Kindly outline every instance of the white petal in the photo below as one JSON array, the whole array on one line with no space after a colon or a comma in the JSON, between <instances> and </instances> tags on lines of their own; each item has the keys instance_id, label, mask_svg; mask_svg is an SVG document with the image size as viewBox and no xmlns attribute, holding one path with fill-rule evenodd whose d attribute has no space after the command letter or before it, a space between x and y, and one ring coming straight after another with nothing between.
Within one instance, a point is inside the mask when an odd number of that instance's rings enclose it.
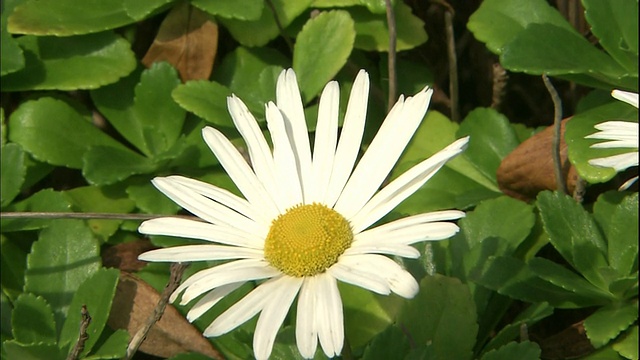
<instances>
[{"instance_id":1,"label":"white petal","mask_svg":"<svg viewBox=\"0 0 640 360\"><path fill-rule=\"evenodd\" d=\"M365 256L363 255L354 255L352 256L342 256L339 261L339 262L330 267L327 271L330 275L343 282L358 286L379 294L388 295L391 291L388 282L386 281L380 276L378 274L363 270L359 266L357 257Z\"/></svg>"},{"instance_id":2,"label":"white petal","mask_svg":"<svg viewBox=\"0 0 640 360\"><path fill-rule=\"evenodd\" d=\"M325 354L329 357L339 356L344 343L344 331L342 303L336 280L336 279L326 272L318 276L318 284L316 294L316 321L320 343Z\"/></svg>"},{"instance_id":3,"label":"white petal","mask_svg":"<svg viewBox=\"0 0 640 360\"><path fill-rule=\"evenodd\" d=\"M165 218L157 218L145 221L140 226L138 230L140 233L150 235L163 235L202 240L237 246L246 247L256 249L262 249L264 245L264 238L267 234L257 234L246 232L245 230L230 226L210 224L205 222L186 219L182 218L167 217Z\"/></svg>"},{"instance_id":4,"label":"white petal","mask_svg":"<svg viewBox=\"0 0 640 360\"><path fill-rule=\"evenodd\" d=\"M262 212L257 210L246 200L237 196L229 191L201 181L181 176L167 176L166 179L176 182L200 194L225 206L251 219L265 223L270 224L272 219L263 217L266 215Z\"/></svg>"},{"instance_id":5,"label":"white petal","mask_svg":"<svg viewBox=\"0 0 640 360\"><path fill-rule=\"evenodd\" d=\"M627 190L632 185L638 180L638 176L636 176L626 181L620 186L618 190L621 191Z\"/></svg>"},{"instance_id":6,"label":"white petal","mask_svg":"<svg viewBox=\"0 0 640 360\"><path fill-rule=\"evenodd\" d=\"M426 88L421 92L405 100L401 97L391 110L365 153L354 170L334 208L346 218L350 218L358 212L362 207L373 195L384 181L402 153L424 117L433 91Z\"/></svg>"},{"instance_id":7,"label":"white petal","mask_svg":"<svg viewBox=\"0 0 640 360\"><path fill-rule=\"evenodd\" d=\"M167 248L152 250L139 255L139 259L144 261L163 262L182 262L205 261L224 260L245 258L264 259L264 252L261 250L231 246L211 245L187 245L185 246L178 246Z\"/></svg>"},{"instance_id":8,"label":"white petal","mask_svg":"<svg viewBox=\"0 0 640 360\"><path fill-rule=\"evenodd\" d=\"M454 235L459 231L459 227L455 224L450 222L433 222L409 224L409 222L404 222L409 225L399 226L391 223L376 227L355 235L353 245L360 244L378 244L401 245L409 245L418 242L439 240L446 239Z\"/></svg>"},{"instance_id":9,"label":"white petal","mask_svg":"<svg viewBox=\"0 0 640 360\"><path fill-rule=\"evenodd\" d=\"M343 190L355 163L360 147L364 130L367 109L369 88L369 78L367 73L362 69L358 74L355 80L351 91L343 125L335 154L333 171L331 177L328 192L324 202L327 206L332 207L335 203Z\"/></svg>"},{"instance_id":10,"label":"white petal","mask_svg":"<svg viewBox=\"0 0 640 360\"><path fill-rule=\"evenodd\" d=\"M201 298L189 311L186 317L189 322L193 322L214 306L221 300L226 296L244 284L246 282L237 282L221 286L211 291Z\"/></svg>"},{"instance_id":11,"label":"white petal","mask_svg":"<svg viewBox=\"0 0 640 360\"><path fill-rule=\"evenodd\" d=\"M589 139L593 139L610 140L610 141L594 143L589 147L594 148L625 148L638 149L638 136L639 128L637 122L625 121L607 121L593 126L600 131L589 135L584 138Z\"/></svg>"},{"instance_id":12,"label":"white petal","mask_svg":"<svg viewBox=\"0 0 640 360\"><path fill-rule=\"evenodd\" d=\"M272 139L274 149L273 153L278 183L280 188L279 197L277 201L279 208L283 208L287 209L295 205L302 203L303 199L301 179L295 153L287 133L283 116L278 108L272 102L266 105L266 113L267 123Z\"/></svg>"},{"instance_id":13,"label":"white petal","mask_svg":"<svg viewBox=\"0 0 640 360\"><path fill-rule=\"evenodd\" d=\"M242 156L229 140L219 131L210 127L205 127L202 131L204 140L215 155L218 160L235 184L245 197L252 205L262 209L266 217L273 218L279 213L274 201L270 196L256 175Z\"/></svg>"},{"instance_id":14,"label":"white petal","mask_svg":"<svg viewBox=\"0 0 640 360\"><path fill-rule=\"evenodd\" d=\"M622 101L631 105L637 108L639 107L639 98L638 93L629 92L618 90L613 90L611 94L615 99Z\"/></svg>"},{"instance_id":15,"label":"white petal","mask_svg":"<svg viewBox=\"0 0 640 360\"><path fill-rule=\"evenodd\" d=\"M318 333L317 322L317 315L316 294L319 292L317 276L313 277L309 277L304 279L298 299L296 325L296 342L300 353L303 357L308 359L313 358L317 348Z\"/></svg>"},{"instance_id":16,"label":"white petal","mask_svg":"<svg viewBox=\"0 0 640 360\"><path fill-rule=\"evenodd\" d=\"M277 288L273 289L268 301L264 307L257 322L253 340L253 348L256 359L268 359L273 347L278 330L282 324L302 284L303 278L284 276L275 281Z\"/></svg>"},{"instance_id":17,"label":"white petal","mask_svg":"<svg viewBox=\"0 0 640 360\"><path fill-rule=\"evenodd\" d=\"M420 255L419 251L412 247L407 245L389 244L385 244L383 240L378 243L373 244L369 243L355 243L343 253L346 255L369 254L383 254L399 256L407 258L418 258Z\"/></svg>"},{"instance_id":18,"label":"white petal","mask_svg":"<svg viewBox=\"0 0 640 360\"><path fill-rule=\"evenodd\" d=\"M460 153L465 149L469 138L465 137L456 141L434 155L413 167L401 175L386 186L371 199L353 218L349 219L351 223L354 233L358 233L372 224L388 213L401 202L416 191L442 167L446 162Z\"/></svg>"},{"instance_id":19,"label":"white petal","mask_svg":"<svg viewBox=\"0 0 640 360\"><path fill-rule=\"evenodd\" d=\"M257 287L215 319L204 331L203 335L207 337L215 337L229 332L250 319L259 312L260 312L269 300L269 297L278 286L276 281L281 277L277 277L267 281Z\"/></svg>"},{"instance_id":20,"label":"white petal","mask_svg":"<svg viewBox=\"0 0 640 360\"><path fill-rule=\"evenodd\" d=\"M282 72L278 78L276 90L276 104L284 116L286 130L295 154L303 190L306 198L310 185L310 180L312 175L311 158L311 152L307 128L304 113L303 105L295 73L291 68Z\"/></svg>"},{"instance_id":21,"label":"white petal","mask_svg":"<svg viewBox=\"0 0 640 360\"><path fill-rule=\"evenodd\" d=\"M636 152L632 152L600 158L592 159L588 161L590 165L602 167L609 167L613 168L618 172L626 169L632 166L638 166L639 160L639 154L636 150Z\"/></svg>"},{"instance_id":22,"label":"white petal","mask_svg":"<svg viewBox=\"0 0 640 360\"><path fill-rule=\"evenodd\" d=\"M333 168L337 142L337 138L339 107L339 87L336 81L332 81L326 85L320 98L313 153L313 174L311 178L311 185L308 192L308 197L305 197L305 203L323 202L326 196Z\"/></svg>"},{"instance_id":23,"label":"white petal","mask_svg":"<svg viewBox=\"0 0 640 360\"><path fill-rule=\"evenodd\" d=\"M276 183L277 181L275 171L275 166L271 150L257 122L244 103L234 95L227 99L229 111L239 132L245 141L251 162L251 165L256 175L267 191L271 194L277 194L278 189Z\"/></svg>"}]
</instances>

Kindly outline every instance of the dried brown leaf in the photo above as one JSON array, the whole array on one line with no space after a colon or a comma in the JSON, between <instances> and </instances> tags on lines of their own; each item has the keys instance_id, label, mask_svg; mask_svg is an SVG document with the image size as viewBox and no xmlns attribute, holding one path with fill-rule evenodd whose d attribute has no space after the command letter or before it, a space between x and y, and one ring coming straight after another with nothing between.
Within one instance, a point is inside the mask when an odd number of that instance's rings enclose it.
<instances>
[{"instance_id":1,"label":"dried brown leaf","mask_svg":"<svg viewBox=\"0 0 640 360\"><path fill-rule=\"evenodd\" d=\"M156 356L166 358L187 352L197 352L215 359L223 359L223 357L206 338L179 313L172 305L168 305L162 317L151 329L139 348L142 352ZM107 324L114 329L125 329L131 334L135 334L144 324L152 313L160 298L160 294L148 284L134 275L121 271L110 315Z\"/></svg>"},{"instance_id":2,"label":"dried brown leaf","mask_svg":"<svg viewBox=\"0 0 640 360\"><path fill-rule=\"evenodd\" d=\"M157 36L142 60L143 64L148 67L154 62L167 61L177 69L183 82L190 80L208 79L211 74L218 45L218 27L211 17L197 8L190 6L188 2L182 2L171 10L160 26Z\"/></svg>"},{"instance_id":3,"label":"dried brown leaf","mask_svg":"<svg viewBox=\"0 0 640 360\"><path fill-rule=\"evenodd\" d=\"M142 253L151 250L156 247L147 239L141 239L135 241L117 244L107 248L102 253L102 259L104 267L112 267L117 268L123 271L133 272L141 269L148 263L138 260L138 256Z\"/></svg>"},{"instance_id":4,"label":"dried brown leaf","mask_svg":"<svg viewBox=\"0 0 640 360\"><path fill-rule=\"evenodd\" d=\"M506 157L502 161L497 171L497 181L500 188L505 194L521 200L528 201L535 198L540 191L547 190L553 190L557 189L552 154L553 126L550 126L522 143ZM560 154L563 174L567 184L567 188L570 193L574 191L578 176L576 170L569 162L567 156L567 146L564 140L564 128L568 119L564 119L561 124L561 137Z\"/></svg>"}]
</instances>

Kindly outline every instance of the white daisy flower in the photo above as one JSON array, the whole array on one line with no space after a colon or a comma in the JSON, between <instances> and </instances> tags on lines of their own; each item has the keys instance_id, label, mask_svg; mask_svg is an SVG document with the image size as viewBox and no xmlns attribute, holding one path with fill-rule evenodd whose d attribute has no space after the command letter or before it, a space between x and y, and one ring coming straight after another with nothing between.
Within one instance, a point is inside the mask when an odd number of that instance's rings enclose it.
<instances>
[{"instance_id":1,"label":"white daisy flower","mask_svg":"<svg viewBox=\"0 0 640 360\"><path fill-rule=\"evenodd\" d=\"M593 126L599 131L585 137L589 139L609 140L604 142L599 142L591 145L591 148L625 148L632 149L628 152L611 156L593 159L589 160L589 164L594 166L614 168L617 173L633 166L638 166L639 160L638 147L639 135L639 127L637 122L623 121L607 121ZM612 90L612 96L617 99L638 108L638 94L634 93L617 90ZM631 186L638 179L638 175L623 183L619 190L624 190Z\"/></svg>"},{"instance_id":2,"label":"white daisy flower","mask_svg":"<svg viewBox=\"0 0 640 360\"><path fill-rule=\"evenodd\" d=\"M447 239L460 230L452 221L464 216L463 212L455 210L419 214L369 228L417 190L449 160L464 150L469 137L460 139L413 167L379 190L424 117L433 91L427 87L413 97L401 97L391 110L366 152L354 167L361 146L369 91L368 73L360 70L352 89L342 129L338 140L339 87L335 81L328 84L321 95L313 152L310 145L300 94L293 70L286 70L278 77L276 103L266 104L266 118L273 145L272 151L256 121L242 101L234 96L228 97L228 108L235 124L246 143L252 166L219 130L208 127L203 129L204 139L245 198L239 197L221 188L189 178L174 176L155 178L152 183L168 197L203 221L172 217L154 219L144 222L139 229L142 234L175 236L207 241L212 244L188 245L150 251L139 256L144 261L179 262L231 260L225 263L196 273L183 282L170 298L173 303L181 293L181 304L186 304L203 295L187 314L188 321L194 321L227 295L248 281L258 281L256 288L214 320L204 331L205 336L217 336L227 333L259 313L253 341L255 358L269 358L278 331L297 295L296 342L302 357L313 358L318 342L328 358L340 354L344 343L343 310L337 280L356 285L379 294L395 293L405 298L412 298L418 291L418 284L410 274L386 255L416 258L421 254L411 245L418 242Z\"/></svg>"}]
</instances>

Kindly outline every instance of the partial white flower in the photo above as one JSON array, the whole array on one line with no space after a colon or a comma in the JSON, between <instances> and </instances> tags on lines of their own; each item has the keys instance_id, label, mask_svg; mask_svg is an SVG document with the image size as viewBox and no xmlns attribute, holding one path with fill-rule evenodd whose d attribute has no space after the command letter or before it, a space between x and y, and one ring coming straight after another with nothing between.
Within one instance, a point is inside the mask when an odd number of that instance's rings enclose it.
<instances>
[{"instance_id":1,"label":"partial white flower","mask_svg":"<svg viewBox=\"0 0 640 360\"><path fill-rule=\"evenodd\" d=\"M361 70L353 85L342 129L338 138L339 88L335 81L327 84L320 98L318 120L312 152L304 116L303 107L294 71L286 70L281 73L277 83L277 101L266 105L267 124L273 146L272 150L257 123L243 102L235 96L228 97L228 107L236 127L246 142L251 167L221 131L208 127L203 129L203 138L245 198L239 197L226 190L200 181L179 176L154 178L153 184L168 197L203 221L172 217L155 219L144 222L139 229L142 234L176 236L204 241L209 243L154 250L141 254L140 259L148 261L179 262L229 260L223 264L197 272L181 284L169 300L175 301L181 293L181 305L199 298L187 315L189 321L195 320L226 296L247 282L257 280L258 286L217 318L204 331L204 336L218 336L228 332L260 313L254 336L253 347L256 358L265 360L270 355L277 333L297 296L296 338L299 351L306 358L314 357L319 339L321 348L329 358L340 354L344 343L343 310L337 281L354 284L379 294L395 293L410 299L418 292L418 284L411 275L387 255L416 258L420 253L411 245L418 242L447 239L460 230L452 221L464 216L463 212L455 210L418 214L374 227L370 227L417 190L449 160L463 151L468 142L468 136L456 141L431 157L419 163L380 189L382 185L424 117L433 91L427 87L413 97L401 97L391 110L369 147L355 167L363 134L369 86L368 74Z\"/></svg>"},{"instance_id":2,"label":"partial white flower","mask_svg":"<svg viewBox=\"0 0 640 360\"><path fill-rule=\"evenodd\" d=\"M585 137L588 139L599 139L608 141L593 144L590 148L627 148L631 150L621 154L589 160L589 164L594 166L614 168L618 172L625 170L630 167L634 166L638 166L639 160L638 148L639 134L639 127L637 122L623 121L607 121L593 126L599 131ZM638 108L638 94L634 93L617 90L612 90L612 96L617 99ZM619 190L624 190L631 186L638 179L637 175L624 183Z\"/></svg>"}]
</instances>

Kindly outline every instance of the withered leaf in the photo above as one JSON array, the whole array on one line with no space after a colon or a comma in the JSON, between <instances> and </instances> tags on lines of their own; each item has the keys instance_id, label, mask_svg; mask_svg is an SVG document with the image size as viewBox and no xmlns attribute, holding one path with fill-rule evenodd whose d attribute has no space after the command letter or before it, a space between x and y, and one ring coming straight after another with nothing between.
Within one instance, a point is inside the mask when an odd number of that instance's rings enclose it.
<instances>
[{"instance_id":1,"label":"withered leaf","mask_svg":"<svg viewBox=\"0 0 640 360\"><path fill-rule=\"evenodd\" d=\"M197 352L215 359L223 359L223 357L203 335L193 326L171 305L167 305L166 309L160 320L152 327L147 336L140 346L139 351L159 357L168 358L184 352ZM160 294L148 284L134 275L121 271L110 315L107 324L114 329L125 329L133 336L143 325L152 313L160 298Z\"/></svg>"},{"instance_id":2,"label":"withered leaf","mask_svg":"<svg viewBox=\"0 0 640 360\"><path fill-rule=\"evenodd\" d=\"M218 45L218 26L210 16L186 2L181 2L172 9L162 23L155 39L142 60L143 64L148 67L154 62L167 61L177 69L183 82L190 80L207 80L211 74Z\"/></svg>"},{"instance_id":3,"label":"withered leaf","mask_svg":"<svg viewBox=\"0 0 640 360\"><path fill-rule=\"evenodd\" d=\"M500 188L505 194L521 200L528 201L535 198L540 191L547 190L555 190L557 187L555 178L552 154L553 133L554 129L550 126L525 141L503 159L497 171L497 181ZM564 132L565 124L570 119L564 119L561 123L561 131L560 154L563 174L567 185L567 189L571 194L575 188L578 176L575 168L570 163L567 157L567 146L564 140Z\"/></svg>"},{"instance_id":4,"label":"withered leaf","mask_svg":"<svg viewBox=\"0 0 640 360\"><path fill-rule=\"evenodd\" d=\"M138 259L138 256L142 253L151 250L156 247L147 239L140 239L135 241L120 243L107 248L102 253L102 259L104 267L112 267L117 268L123 271L133 272L142 269L147 263Z\"/></svg>"}]
</instances>

